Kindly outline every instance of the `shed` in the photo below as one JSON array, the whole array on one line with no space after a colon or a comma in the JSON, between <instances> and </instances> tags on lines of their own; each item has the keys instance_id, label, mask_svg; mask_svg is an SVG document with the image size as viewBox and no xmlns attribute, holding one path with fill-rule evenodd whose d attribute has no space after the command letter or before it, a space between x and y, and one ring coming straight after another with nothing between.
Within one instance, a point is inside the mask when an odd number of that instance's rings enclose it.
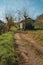
<instances>
[{"instance_id":1,"label":"shed","mask_svg":"<svg viewBox=\"0 0 43 65\"><path fill-rule=\"evenodd\" d=\"M30 18L27 18L25 19L21 21L20 20L19 26L20 24L20 29L25 30L34 29L34 20Z\"/></svg>"}]
</instances>

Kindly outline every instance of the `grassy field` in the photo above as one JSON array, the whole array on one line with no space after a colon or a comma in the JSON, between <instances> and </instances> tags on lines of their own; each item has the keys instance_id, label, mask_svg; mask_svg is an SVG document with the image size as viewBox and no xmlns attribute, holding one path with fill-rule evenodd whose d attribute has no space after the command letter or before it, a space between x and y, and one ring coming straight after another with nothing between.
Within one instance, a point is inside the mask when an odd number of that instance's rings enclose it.
<instances>
[{"instance_id":1,"label":"grassy field","mask_svg":"<svg viewBox=\"0 0 43 65\"><path fill-rule=\"evenodd\" d=\"M28 33L31 38L33 39L39 44L43 46L43 30L35 30L37 31L32 30L34 31L29 31Z\"/></svg>"},{"instance_id":2,"label":"grassy field","mask_svg":"<svg viewBox=\"0 0 43 65\"><path fill-rule=\"evenodd\" d=\"M18 52L16 50L16 44L13 38L13 32L7 32L7 33L0 35L0 65L15 65L15 63L18 57Z\"/></svg>"}]
</instances>

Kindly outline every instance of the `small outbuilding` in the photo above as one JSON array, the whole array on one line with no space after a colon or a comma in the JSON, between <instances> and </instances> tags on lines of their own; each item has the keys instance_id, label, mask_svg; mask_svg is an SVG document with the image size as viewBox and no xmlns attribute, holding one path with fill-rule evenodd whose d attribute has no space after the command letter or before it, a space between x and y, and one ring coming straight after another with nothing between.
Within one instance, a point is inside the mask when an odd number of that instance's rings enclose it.
<instances>
[{"instance_id":1,"label":"small outbuilding","mask_svg":"<svg viewBox=\"0 0 43 65\"><path fill-rule=\"evenodd\" d=\"M20 29L25 30L35 29L34 28L34 20L30 18L27 18L19 22L19 25Z\"/></svg>"}]
</instances>

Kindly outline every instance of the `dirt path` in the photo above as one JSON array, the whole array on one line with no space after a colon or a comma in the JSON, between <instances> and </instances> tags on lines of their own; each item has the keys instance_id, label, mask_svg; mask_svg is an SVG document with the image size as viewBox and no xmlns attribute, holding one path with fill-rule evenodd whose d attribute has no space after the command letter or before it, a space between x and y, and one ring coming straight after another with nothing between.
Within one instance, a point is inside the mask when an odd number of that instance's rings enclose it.
<instances>
[{"instance_id":1,"label":"dirt path","mask_svg":"<svg viewBox=\"0 0 43 65\"><path fill-rule=\"evenodd\" d=\"M40 50L41 48L39 49L39 47L36 47L37 45L36 43L34 43L34 41L31 41L31 39L30 38L29 39L27 33L25 34L24 33L16 33L16 34L14 34L14 37L17 44L18 45L18 49L19 49L20 53L24 60L23 62L24 62L24 65L43 65L43 52L42 53L43 49L42 49L42 51ZM36 45L35 44L36 44Z\"/></svg>"}]
</instances>

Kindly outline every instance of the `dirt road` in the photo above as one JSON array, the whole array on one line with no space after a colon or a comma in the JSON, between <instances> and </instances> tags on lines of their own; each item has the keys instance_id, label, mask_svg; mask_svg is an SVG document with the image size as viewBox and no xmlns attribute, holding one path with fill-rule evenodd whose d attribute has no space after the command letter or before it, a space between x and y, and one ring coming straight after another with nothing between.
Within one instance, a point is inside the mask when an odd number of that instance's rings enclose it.
<instances>
[{"instance_id":1,"label":"dirt road","mask_svg":"<svg viewBox=\"0 0 43 65\"><path fill-rule=\"evenodd\" d=\"M16 42L18 46L18 50L19 50L21 55L23 58L23 65L43 65L43 48L36 44L36 42L30 38L29 39L28 33L15 33L14 36Z\"/></svg>"}]
</instances>

